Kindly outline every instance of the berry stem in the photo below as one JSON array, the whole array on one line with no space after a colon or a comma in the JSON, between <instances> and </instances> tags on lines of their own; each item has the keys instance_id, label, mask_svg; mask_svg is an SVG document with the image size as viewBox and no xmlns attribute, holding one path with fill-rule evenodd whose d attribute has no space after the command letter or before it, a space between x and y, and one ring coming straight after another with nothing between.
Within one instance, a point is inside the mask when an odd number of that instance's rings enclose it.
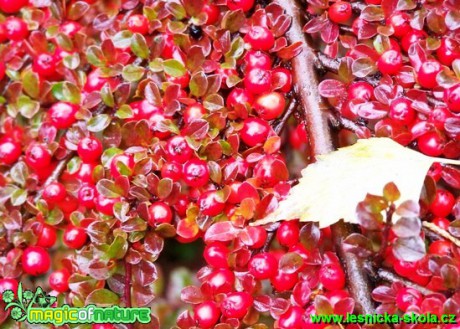
<instances>
[{"instance_id":1,"label":"berry stem","mask_svg":"<svg viewBox=\"0 0 460 329\"><path fill-rule=\"evenodd\" d=\"M315 60L317 57L310 46L302 29L303 25L303 11L296 0L277 0L274 2L281 6L292 19L292 23L290 28L286 34L291 43L301 42L302 46L302 52L291 60L293 69L294 90L299 97L300 103L303 109L306 121L306 128L309 138L310 148L313 156L329 153L334 149L328 123L327 112L320 109L321 99L318 90L318 82L315 69ZM371 297L371 291L369 281L367 275L363 271L362 261L356 255L346 252L342 242L344 238L353 232L353 226L342 221L332 226L332 231L336 246L340 256L343 260L347 270L348 284L354 299L359 302L356 307L361 313L370 314L374 313L374 307Z\"/></svg>"},{"instance_id":2,"label":"berry stem","mask_svg":"<svg viewBox=\"0 0 460 329\"><path fill-rule=\"evenodd\" d=\"M34 202L36 203L40 200L44 189L49 185L54 182L58 180L59 177L65 169L69 160L73 157L73 153L69 153L69 154L65 156L62 160L60 160L56 167L51 174L47 179L42 186L42 188L38 191L36 197L35 195Z\"/></svg>"},{"instance_id":3,"label":"berry stem","mask_svg":"<svg viewBox=\"0 0 460 329\"><path fill-rule=\"evenodd\" d=\"M380 265L384 258L388 245L389 240L389 236L392 224L392 219L395 209L395 205L391 204L387 212L386 211L386 216L385 227L384 227L382 243L378 254L377 257L377 263Z\"/></svg>"},{"instance_id":4,"label":"berry stem","mask_svg":"<svg viewBox=\"0 0 460 329\"><path fill-rule=\"evenodd\" d=\"M447 231L432 223L426 221L422 221L422 226L427 229L433 232L456 245L458 247L460 247L460 239L456 238L453 236Z\"/></svg>"},{"instance_id":5,"label":"berry stem","mask_svg":"<svg viewBox=\"0 0 460 329\"><path fill-rule=\"evenodd\" d=\"M293 97L290 102L288 107L283 116L275 126L274 129L275 133L278 135L281 133L286 124L288 120L297 108L297 103L298 105L297 98Z\"/></svg>"}]
</instances>

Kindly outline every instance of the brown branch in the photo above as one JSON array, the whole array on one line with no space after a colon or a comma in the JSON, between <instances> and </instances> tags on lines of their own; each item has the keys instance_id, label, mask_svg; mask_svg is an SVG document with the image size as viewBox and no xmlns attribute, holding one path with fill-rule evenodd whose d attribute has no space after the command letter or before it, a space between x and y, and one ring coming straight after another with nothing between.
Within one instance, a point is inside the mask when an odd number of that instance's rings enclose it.
<instances>
[{"instance_id":1,"label":"brown branch","mask_svg":"<svg viewBox=\"0 0 460 329\"><path fill-rule=\"evenodd\" d=\"M447 231L434 224L430 222L424 221L422 221L422 226L427 229L431 231L454 244L458 247L460 247L460 239L457 238L453 236Z\"/></svg>"},{"instance_id":2,"label":"brown branch","mask_svg":"<svg viewBox=\"0 0 460 329\"><path fill-rule=\"evenodd\" d=\"M41 188L37 193L37 194L34 199L34 202L37 203L40 199L42 195L44 188L46 187L55 181L58 180L59 177L65 169L69 160L70 160L74 153L70 153L61 160L59 162L56 167L51 174L44 183Z\"/></svg>"},{"instance_id":3,"label":"brown branch","mask_svg":"<svg viewBox=\"0 0 460 329\"><path fill-rule=\"evenodd\" d=\"M281 133L285 126L288 120L296 109L297 107L298 102L297 102L296 98L292 98L291 102L290 102L288 107L283 116L276 124L274 127L274 130L277 135Z\"/></svg>"},{"instance_id":4,"label":"brown branch","mask_svg":"<svg viewBox=\"0 0 460 329\"><path fill-rule=\"evenodd\" d=\"M380 268L377 272L377 276L381 279L392 283L396 282L400 282L404 284L406 286L417 290L421 292L422 294L427 295L434 294L435 292L420 285L408 280L401 277L386 269L382 268Z\"/></svg>"},{"instance_id":5,"label":"brown branch","mask_svg":"<svg viewBox=\"0 0 460 329\"><path fill-rule=\"evenodd\" d=\"M328 123L327 112L320 109L321 98L318 91L318 82L315 70L315 62L317 57L312 49L308 44L306 37L302 30L303 24L302 20L304 12L296 0L275 0L275 2L283 8L288 16L292 17L292 25L286 34L291 43L301 42L302 46L302 51L299 55L292 59L294 90L298 96L303 109L306 120L306 129L309 136L310 148L313 156L328 153L334 149ZM374 307L370 293L371 292L367 274L363 272L362 261L355 255L345 251L342 240L354 231L352 226L341 221L331 227L336 247L341 258L347 270L348 286L354 299L357 301L357 310L362 313L374 314Z\"/></svg>"},{"instance_id":6,"label":"brown branch","mask_svg":"<svg viewBox=\"0 0 460 329\"><path fill-rule=\"evenodd\" d=\"M321 70L325 69L334 73L337 73L340 65L340 61L338 59L334 59L321 53L322 52L318 52L316 55L316 61L315 59L316 68Z\"/></svg>"},{"instance_id":7,"label":"brown branch","mask_svg":"<svg viewBox=\"0 0 460 329\"><path fill-rule=\"evenodd\" d=\"M340 113L330 113L329 118L329 120L334 129L344 128L357 134L362 130L363 126L358 123L348 119L341 116Z\"/></svg>"}]
</instances>

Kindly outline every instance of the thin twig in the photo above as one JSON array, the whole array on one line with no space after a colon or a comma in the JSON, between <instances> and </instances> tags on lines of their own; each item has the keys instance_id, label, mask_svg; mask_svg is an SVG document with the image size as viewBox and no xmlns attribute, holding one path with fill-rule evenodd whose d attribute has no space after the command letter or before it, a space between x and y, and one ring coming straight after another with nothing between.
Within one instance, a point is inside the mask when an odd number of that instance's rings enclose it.
<instances>
[{"instance_id":1,"label":"thin twig","mask_svg":"<svg viewBox=\"0 0 460 329\"><path fill-rule=\"evenodd\" d=\"M444 107L445 105L446 104L441 101L431 96L427 96L427 100L431 105L440 107Z\"/></svg>"},{"instance_id":2,"label":"thin twig","mask_svg":"<svg viewBox=\"0 0 460 329\"><path fill-rule=\"evenodd\" d=\"M129 262L125 260L124 262L125 270L124 291L124 298L127 309L132 307L131 298L131 288L132 282L131 284L132 274L132 266ZM126 324L128 329L132 329L134 325L130 324Z\"/></svg>"},{"instance_id":3,"label":"thin twig","mask_svg":"<svg viewBox=\"0 0 460 329\"><path fill-rule=\"evenodd\" d=\"M361 2L351 2L350 4L352 8L353 11L357 13L361 13L361 12L367 5L365 3Z\"/></svg>"},{"instance_id":4,"label":"thin twig","mask_svg":"<svg viewBox=\"0 0 460 329\"><path fill-rule=\"evenodd\" d=\"M343 128L353 132L357 134L361 132L363 126L349 119L343 117L338 113L334 114L330 112L329 119L329 120L333 128Z\"/></svg>"},{"instance_id":5,"label":"thin twig","mask_svg":"<svg viewBox=\"0 0 460 329\"><path fill-rule=\"evenodd\" d=\"M427 295L434 294L435 292L422 286L401 277L386 269L382 268L380 268L377 272L377 276L381 279L390 282L400 282L404 284L406 286L417 290L421 292L422 294Z\"/></svg>"},{"instance_id":6,"label":"thin twig","mask_svg":"<svg viewBox=\"0 0 460 329\"><path fill-rule=\"evenodd\" d=\"M302 46L302 52L297 56L292 59L294 90L299 98L300 103L303 109L310 146L310 150L313 156L329 153L334 149L328 123L327 112L322 110L320 106L321 100L318 90L318 82L315 69L315 62L317 57L313 50L308 43L305 34L302 29L303 25L303 17L304 11L296 0L275 0L274 2L281 6L285 11L288 16L292 17L292 23L290 28L286 34L291 43L301 42ZM355 255L346 251L343 244L343 239L353 232L353 226L342 221L331 227L336 247L347 271L347 283L353 297L357 302L357 310L362 313L367 313L371 314L375 312L374 306L370 294L371 289L367 275L363 270L362 261Z\"/></svg>"},{"instance_id":7,"label":"thin twig","mask_svg":"<svg viewBox=\"0 0 460 329\"><path fill-rule=\"evenodd\" d=\"M435 233L445 239L448 240L454 244L458 247L460 247L460 239L457 238L453 236L447 231L434 224L430 222L424 221L422 221L422 223L423 227Z\"/></svg>"},{"instance_id":8,"label":"thin twig","mask_svg":"<svg viewBox=\"0 0 460 329\"><path fill-rule=\"evenodd\" d=\"M37 193L37 194L34 199L35 203L39 201L42 195L44 188L45 188L52 183L57 180L62 173L65 169L69 160L70 160L74 153L70 153L61 160L59 162L51 174L44 183L41 188Z\"/></svg>"},{"instance_id":9,"label":"thin twig","mask_svg":"<svg viewBox=\"0 0 460 329\"><path fill-rule=\"evenodd\" d=\"M327 70L332 72L337 73L340 65L340 61L337 59L330 58L330 57L325 55L320 52L316 53L316 58L315 62L317 69L327 69Z\"/></svg>"},{"instance_id":10,"label":"thin twig","mask_svg":"<svg viewBox=\"0 0 460 329\"><path fill-rule=\"evenodd\" d=\"M387 250L389 240L389 236L392 224L392 219L395 209L395 205L391 204L386 214L386 219L383 233L383 238L381 246L379 252L377 256L377 265L381 265Z\"/></svg>"},{"instance_id":11,"label":"thin twig","mask_svg":"<svg viewBox=\"0 0 460 329\"><path fill-rule=\"evenodd\" d=\"M290 103L282 118L276 124L274 128L275 133L278 135L281 133L286 124L288 120L296 109L298 103L295 97L293 98L292 98Z\"/></svg>"}]
</instances>

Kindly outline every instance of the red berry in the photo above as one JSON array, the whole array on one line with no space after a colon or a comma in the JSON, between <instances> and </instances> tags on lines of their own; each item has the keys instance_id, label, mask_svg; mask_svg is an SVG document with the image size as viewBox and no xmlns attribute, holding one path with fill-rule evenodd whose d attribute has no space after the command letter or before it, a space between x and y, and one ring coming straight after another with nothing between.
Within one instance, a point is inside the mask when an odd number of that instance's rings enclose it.
<instances>
[{"instance_id":1,"label":"red berry","mask_svg":"<svg viewBox=\"0 0 460 329\"><path fill-rule=\"evenodd\" d=\"M433 202L430 205L430 210L432 214L438 217L447 217L451 212L455 204L455 199L453 195L449 191L442 189L437 189L435 195Z\"/></svg>"},{"instance_id":2,"label":"red berry","mask_svg":"<svg viewBox=\"0 0 460 329\"><path fill-rule=\"evenodd\" d=\"M418 147L421 152L426 155L434 157L439 156L443 153L444 147L444 139L436 132L430 132L423 135L418 138Z\"/></svg>"},{"instance_id":3,"label":"red berry","mask_svg":"<svg viewBox=\"0 0 460 329\"><path fill-rule=\"evenodd\" d=\"M2 293L3 295L4 291L9 290L13 291L15 294L16 295L18 288L19 284L17 280L10 278L3 278L1 279L0 280L0 298L2 298Z\"/></svg>"},{"instance_id":4,"label":"red berry","mask_svg":"<svg viewBox=\"0 0 460 329\"><path fill-rule=\"evenodd\" d=\"M420 86L427 89L431 89L437 86L436 76L442 69L441 65L438 61L434 60L426 60L421 66L417 73L417 79Z\"/></svg>"},{"instance_id":5,"label":"red berry","mask_svg":"<svg viewBox=\"0 0 460 329\"><path fill-rule=\"evenodd\" d=\"M26 154L26 164L33 169L41 169L45 168L49 166L51 162L51 155L49 151L42 145L38 144L33 144L27 149Z\"/></svg>"},{"instance_id":6,"label":"red berry","mask_svg":"<svg viewBox=\"0 0 460 329\"><path fill-rule=\"evenodd\" d=\"M88 163L95 162L99 160L101 155L103 151L102 144L97 138L91 137L83 137L78 144L77 152L82 161Z\"/></svg>"},{"instance_id":7,"label":"red berry","mask_svg":"<svg viewBox=\"0 0 460 329\"><path fill-rule=\"evenodd\" d=\"M1 11L8 14L13 14L19 12L21 9L29 4L29 0L0 0L0 11Z\"/></svg>"},{"instance_id":8,"label":"red berry","mask_svg":"<svg viewBox=\"0 0 460 329\"><path fill-rule=\"evenodd\" d=\"M437 128L442 130L446 121L446 119L452 117L452 113L445 107L444 106L442 107L436 107L430 112L429 117L427 121L432 124Z\"/></svg>"},{"instance_id":9,"label":"red berry","mask_svg":"<svg viewBox=\"0 0 460 329\"><path fill-rule=\"evenodd\" d=\"M80 187L80 188L78 192L78 200L80 204L81 205L89 209L91 209L95 207L95 202L97 194L97 192L95 186L90 184L85 184Z\"/></svg>"},{"instance_id":10,"label":"red berry","mask_svg":"<svg viewBox=\"0 0 460 329\"><path fill-rule=\"evenodd\" d=\"M266 154L254 167L254 173L253 175L256 179L258 186L263 187L273 187L280 182L288 179L289 174L283 161L271 155Z\"/></svg>"},{"instance_id":11,"label":"red berry","mask_svg":"<svg viewBox=\"0 0 460 329\"><path fill-rule=\"evenodd\" d=\"M300 229L297 221L292 220L290 221L285 221L281 223L276 233L276 237L279 243L283 246L290 247L298 243L299 239L299 237Z\"/></svg>"},{"instance_id":12,"label":"red berry","mask_svg":"<svg viewBox=\"0 0 460 329\"><path fill-rule=\"evenodd\" d=\"M412 103L410 100L403 98L398 98L391 102L389 116L392 119L400 123L405 125L409 125L413 123L416 117L416 112L412 107Z\"/></svg>"},{"instance_id":13,"label":"red berry","mask_svg":"<svg viewBox=\"0 0 460 329\"><path fill-rule=\"evenodd\" d=\"M246 66L245 69L247 70L253 68L258 68L266 70L270 70L272 67L272 61L269 55L266 53L262 51L258 50L249 50L245 55L243 60Z\"/></svg>"},{"instance_id":14,"label":"red berry","mask_svg":"<svg viewBox=\"0 0 460 329\"><path fill-rule=\"evenodd\" d=\"M195 120L201 119L201 118L207 114L207 112L203 105L199 103L194 103L194 104L187 106L183 113L183 118L185 123L187 124Z\"/></svg>"},{"instance_id":15,"label":"red berry","mask_svg":"<svg viewBox=\"0 0 460 329\"><path fill-rule=\"evenodd\" d=\"M281 271L278 271L276 275L270 279L273 286L273 288L279 292L283 292L287 291L292 290L295 285L298 281L298 273L285 273Z\"/></svg>"},{"instance_id":16,"label":"red berry","mask_svg":"<svg viewBox=\"0 0 460 329\"><path fill-rule=\"evenodd\" d=\"M460 84L457 84L453 86L444 90L444 100L446 104L452 112L459 113L460 111Z\"/></svg>"},{"instance_id":17,"label":"red berry","mask_svg":"<svg viewBox=\"0 0 460 329\"><path fill-rule=\"evenodd\" d=\"M450 221L445 218L441 217L437 217L433 219L432 222L434 224L442 229L447 230L450 225Z\"/></svg>"},{"instance_id":18,"label":"red berry","mask_svg":"<svg viewBox=\"0 0 460 329\"><path fill-rule=\"evenodd\" d=\"M410 17L407 13L403 12L395 12L387 19L386 23L392 27L394 31L393 36L400 38L404 37L407 34L413 29L410 25Z\"/></svg>"},{"instance_id":19,"label":"red berry","mask_svg":"<svg viewBox=\"0 0 460 329\"><path fill-rule=\"evenodd\" d=\"M291 145L294 149L298 149L302 148L302 146L306 145L308 141L308 138L306 133L305 126L302 124L297 124L294 129L290 131L289 140L289 141Z\"/></svg>"},{"instance_id":20,"label":"red berry","mask_svg":"<svg viewBox=\"0 0 460 329\"><path fill-rule=\"evenodd\" d=\"M249 271L256 279L260 280L269 279L273 277L277 274L278 268L278 263L276 259L272 253L263 252L253 256L249 262L248 267Z\"/></svg>"},{"instance_id":21,"label":"red berry","mask_svg":"<svg viewBox=\"0 0 460 329\"><path fill-rule=\"evenodd\" d=\"M70 37L73 38L77 32L81 30L82 26L78 22L72 21L66 21L68 22L63 22L59 27L59 32L61 32Z\"/></svg>"},{"instance_id":22,"label":"red berry","mask_svg":"<svg viewBox=\"0 0 460 329\"><path fill-rule=\"evenodd\" d=\"M221 310L223 315L228 318L237 318L241 319L246 315L253 303L253 298L249 293L245 292L234 292L226 295L221 303Z\"/></svg>"},{"instance_id":23,"label":"red berry","mask_svg":"<svg viewBox=\"0 0 460 329\"><path fill-rule=\"evenodd\" d=\"M33 71L35 72L45 79L50 78L56 75L56 58L52 55L47 53L43 53L36 56L33 61L32 66Z\"/></svg>"},{"instance_id":24,"label":"red berry","mask_svg":"<svg viewBox=\"0 0 460 329\"><path fill-rule=\"evenodd\" d=\"M167 158L170 161L174 161L180 163L184 163L192 157L193 151L184 137L180 136L175 136L167 141L165 149Z\"/></svg>"},{"instance_id":25,"label":"red berry","mask_svg":"<svg viewBox=\"0 0 460 329\"><path fill-rule=\"evenodd\" d=\"M329 263L322 266L319 273L320 282L326 289L331 290L339 290L344 288L345 284L345 275L343 270L339 264L335 263Z\"/></svg>"},{"instance_id":26,"label":"red berry","mask_svg":"<svg viewBox=\"0 0 460 329\"><path fill-rule=\"evenodd\" d=\"M123 175L124 176L131 176L133 173L133 171L135 164L133 156L130 154L118 154L113 157L110 164L110 172L114 178L116 178Z\"/></svg>"},{"instance_id":27,"label":"red berry","mask_svg":"<svg viewBox=\"0 0 460 329\"><path fill-rule=\"evenodd\" d=\"M29 34L28 27L26 23L22 19L12 16L10 16L5 20L4 25L6 32L6 36L9 40L16 41L21 41L25 39Z\"/></svg>"},{"instance_id":28,"label":"red berry","mask_svg":"<svg viewBox=\"0 0 460 329\"><path fill-rule=\"evenodd\" d=\"M115 326L112 324L93 324L92 327L92 329L115 329Z\"/></svg>"},{"instance_id":29,"label":"red berry","mask_svg":"<svg viewBox=\"0 0 460 329\"><path fill-rule=\"evenodd\" d=\"M210 266L218 268L228 268L228 257L230 252L227 246L220 242L213 242L206 246L204 250L203 255L206 261Z\"/></svg>"},{"instance_id":30,"label":"red berry","mask_svg":"<svg viewBox=\"0 0 460 329\"><path fill-rule=\"evenodd\" d=\"M404 313L410 306L420 306L423 300L423 296L422 295L419 291L411 288L401 288L398 292L396 296L396 304L400 310L401 309Z\"/></svg>"},{"instance_id":31,"label":"red berry","mask_svg":"<svg viewBox=\"0 0 460 329\"><path fill-rule=\"evenodd\" d=\"M149 30L149 22L147 18L143 15L138 14L134 14L129 17L127 23L128 30L129 30L134 33L139 33L143 35L147 34Z\"/></svg>"},{"instance_id":32,"label":"red berry","mask_svg":"<svg viewBox=\"0 0 460 329\"><path fill-rule=\"evenodd\" d=\"M404 51L408 52L411 45L417 43L422 40L426 38L427 34L423 31L419 30L412 30L403 36L401 40L401 45Z\"/></svg>"},{"instance_id":33,"label":"red berry","mask_svg":"<svg viewBox=\"0 0 460 329\"><path fill-rule=\"evenodd\" d=\"M66 269L60 269L62 270L57 270L51 273L49 277L49 282L50 288L60 293L63 293L69 290L69 284L70 272Z\"/></svg>"},{"instance_id":34,"label":"red berry","mask_svg":"<svg viewBox=\"0 0 460 329\"><path fill-rule=\"evenodd\" d=\"M37 276L45 273L49 270L51 262L50 256L46 250L41 247L35 246L28 246L24 251L22 257L22 267L25 272L33 276Z\"/></svg>"},{"instance_id":35,"label":"red berry","mask_svg":"<svg viewBox=\"0 0 460 329\"><path fill-rule=\"evenodd\" d=\"M75 249L79 249L84 246L87 240L87 235L84 228L69 225L64 232L63 236L63 240L64 244L70 248Z\"/></svg>"},{"instance_id":36,"label":"red berry","mask_svg":"<svg viewBox=\"0 0 460 329\"><path fill-rule=\"evenodd\" d=\"M149 211L149 217L148 221L151 226L153 226L164 223L171 223L173 218L173 214L171 208L165 203L161 201L160 201L153 203L149 208L148 213Z\"/></svg>"},{"instance_id":37,"label":"red berry","mask_svg":"<svg viewBox=\"0 0 460 329\"><path fill-rule=\"evenodd\" d=\"M234 286L235 280L235 276L233 272L227 269L216 269L211 272L206 278L206 283L209 287L212 294L227 293L234 290Z\"/></svg>"},{"instance_id":38,"label":"red berry","mask_svg":"<svg viewBox=\"0 0 460 329\"><path fill-rule=\"evenodd\" d=\"M287 311L280 315L279 319L278 320L279 329L302 329L304 328L303 321L304 311L301 307L297 306L290 306L287 310Z\"/></svg>"},{"instance_id":39,"label":"red berry","mask_svg":"<svg viewBox=\"0 0 460 329\"><path fill-rule=\"evenodd\" d=\"M183 179L188 186L195 187L201 187L207 184L209 180L209 171L207 166L207 162L199 159L191 159L184 164L183 169Z\"/></svg>"},{"instance_id":40,"label":"red berry","mask_svg":"<svg viewBox=\"0 0 460 329\"><path fill-rule=\"evenodd\" d=\"M115 203L120 201L119 198L107 198L102 195L98 195L95 202L96 210L106 215L113 216L114 212L113 207Z\"/></svg>"},{"instance_id":41,"label":"red berry","mask_svg":"<svg viewBox=\"0 0 460 329\"><path fill-rule=\"evenodd\" d=\"M256 94L261 94L270 91L271 87L271 73L270 71L258 68L249 69L244 79L244 85L247 90L251 93Z\"/></svg>"},{"instance_id":42,"label":"red berry","mask_svg":"<svg viewBox=\"0 0 460 329\"><path fill-rule=\"evenodd\" d=\"M163 165L161 169L161 177L164 178L169 178L173 180L174 181L179 181L182 177L182 164L180 164L176 162L168 162Z\"/></svg>"},{"instance_id":43,"label":"red berry","mask_svg":"<svg viewBox=\"0 0 460 329\"><path fill-rule=\"evenodd\" d=\"M338 1L331 5L328 11L329 17L331 21L336 23L339 24L343 23L349 20L352 16L352 9L350 3L346 2Z\"/></svg>"},{"instance_id":44,"label":"red berry","mask_svg":"<svg viewBox=\"0 0 460 329\"><path fill-rule=\"evenodd\" d=\"M459 59L460 57L460 47L459 43L455 40L451 38L447 37L443 37L441 40L441 44L439 48L436 50L436 54L439 61L443 64L448 66L452 65L452 63L455 59Z\"/></svg>"},{"instance_id":45,"label":"red berry","mask_svg":"<svg viewBox=\"0 0 460 329\"><path fill-rule=\"evenodd\" d=\"M263 144L266 140L270 131L270 127L267 122L261 119L257 118L247 118L243 123L243 127L240 132L240 136L243 142L250 147L255 146L259 144Z\"/></svg>"},{"instance_id":46,"label":"red berry","mask_svg":"<svg viewBox=\"0 0 460 329\"><path fill-rule=\"evenodd\" d=\"M270 93L265 93L257 97L254 104L254 108L258 114L261 118L268 121L278 118L284 111L285 105L285 101L284 96L277 92L268 92Z\"/></svg>"},{"instance_id":47,"label":"red berry","mask_svg":"<svg viewBox=\"0 0 460 329\"><path fill-rule=\"evenodd\" d=\"M89 93L95 91L100 91L105 84L109 83L110 88L114 90L117 84L117 80L115 78L111 78L103 77L101 75L102 73L100 69L96 69L92 71L87 75L87 77L86 82L83 89L84 91Z\"/></svg>"},{"instance_id":48,"label":"red berry","mask_svg":"<svg viewBox=\"0 0 460 329\"><path fill-rule=\"evenodd\" d=\"M234 88L229 94L227 97L227 106L231 108L234 108L237 104L242 105L252 105L254 101L254 99L251 93L250 94L247 90L240 88Z\"/></svg>"},{"instance_id":49,"label":"red berry","mask_svg":"<svg viewBox=\"0 0 460 329\"><path fill-rule=\"evenodd\" d=\"M290 70L282 67L278 67L272 70L272 85L274 89L278 89L279 87L279 90L285 93L289 92L292 88L292 74Z\"/></svg>"},{"instance_id":50,"label":"red berry","mask_svg":"<svg viewBox=\"0 0 460 329\"><path fill-rule=\"evenodd\" d=\"M245 42L250 44L251 48L255 50L262 50L266 51L270 50L273 46L275 41L273 33L265 27L261 26L252 26L247 34L245 35L244 40Z\"/></svg>"},{"instance_id":51,"label":"red berry","mask_svg":"<svg viewBox=\"0 0 460 329\"><path fill-rule=\"evenodd\" d=\"M250 10L254 5L254 0L227 0L227 5L230 10L235 11L239 9L243 10L243 12L246 12Z\"/></svg>"},{"instance_id":52,"label":"red berry","mask_svg":"<svg viewBox=\"0 0 460 329\"><path fill-rule=\"evenodd\" d=\"M8 165L14 164L19 158L22 152L20 143L8 140L5 141L0 143L0 163Z\"/></svg>"},{"instance_id":53,"label":"red berry","mask_svg":"<svg viewBox=\"0 0 460 329\"><path fill-rule=\"evenodd\" d=\"M206 24L208 25L212 25L218 22L220 14L220 10L219 9L216 5L210 4L205 4L202 9L203 12L206 13L207 17Z\"/></svg>"},{"instance_id":54,"label":"red berry","mask_svg":"<svg viewBox=\"0 0 460 329\"><path fill-rule=\"evenodd\" d=\"M263 227L257 226L252 227L251 225L251 227L247 227L247 233L249 236L252 243L252 244L248 246L252 249L258 249L263 247L266 241L267 237L267 232Z\"/></svg>"},{"instance_id":55,"label":"red berry","mask_svg":"<svg viewBox=\"0 0 460 329\"><path fill-rule=\"evenodd\" d=\"M408 262L397 259L396 259L394 263L394 268L396 273L404 277L408 277L412 275L416 271L417 267L417 262Z\"/></svg>"},{"instance_id":56,"label":"red berry","mask_svg":"<svg viewBox=\"0 0 460 329\"><path fill-rule=\"evenodd\" d=\"M41 232L38 233L38 239L36 245L40 247L47 248L51 248L55 243L57 239L56 229L53 227L47 224L43 224Z\"/></svg>"},{"instance_id":57,"label":"red berry","mask_svg":"<svg viewBox=\"0 0 460 329\"><path fill-rule=\"evenodd\" d=\"M452 255L452 243L448 241L444 240L436 240L438 241L433 241L430 245L428 249L428 253L430 254L444 256L451 257Z\"/></svg>"},{"instance_id":58,"label":"red berry","mask_svg":"<svg viewBox=\"0 0 460 329\"><path fill-rule=\"evenodd\" d=\"M212 328L218 321L221 315L220 309L217 306L215 302L211 301L206 301L202 303L195 306L194 311L194 319L198 327L205 329Z\"/></svg>"},{"instance_id":59,"label":"red berry","mask_svg":"<svg viewBox=\"0 0 460 329\"><path fill-rule=\"evenodd\" d=\"M373 95L374 89L372 85L366 82L362 81L358 81L351 84L348 89L348 99L350 100L358 98L358 99L362 99L368 101L372 98L373 98Z\"/></svg>"},{"instance_id":60,"label":"red berry","mask_svg":"<svg viewBox=\"0 0 460 329\"><path fill-rule=\"evenodd\" d=\"M79 108L77 105L65 102L57 102L52 105L48 111L48 116L50 121L56 128L61 129L65 129L69 128L72 124L76 122L75 114L78 112Z\"/></svg>"},{"instance_id":61,"label":"red berry","mask_svg":"<svg viewBox=\"0 0 460 329\"><path fill-rule=\"evenodd\" d=\"M396 75L400 70L402 66L402 57L400 53L398 51L394 50L387 50L382 54L377 63L378 68L381 73L383 74Z\"/></svg>"},{"instance_id":62,"label":"red berry","mask_svg":"<svg viewBox=\"0 0 460 329\"><path fill-rule=\"evenodd\" d=\"M67 194L67 193L66 189L64 185L58 182L55 182L50 184L44 188L42 196L45 201L49 204L53 205L60 202L64 200Z\"/></svg>"},{"instance_id":63,"label":"red berry","mask_svg":"<svg viewBox=\"0 0 460 329\"><path fill-rule=\"evenodd\" d=\"M4 62L0 62L0 81L5 77L6 71L6 66ZM0 24L0 35L1 33L1 29L3 25ZM0 42L2 42L1 39L1 34L0 37Z\"/></svg>"},{"instance_id":64,"label":"red berry","mask_svg":"<svg viewBox=\"0 0 460 329\"><path fill-rule=\"evenodd\" d=\"M202 214L208 216L216 216L222 213L225 207L225 204L220 196L218 191L208 191L201 194L198 200L199 207Z\"/></svg>"}]
</instances>

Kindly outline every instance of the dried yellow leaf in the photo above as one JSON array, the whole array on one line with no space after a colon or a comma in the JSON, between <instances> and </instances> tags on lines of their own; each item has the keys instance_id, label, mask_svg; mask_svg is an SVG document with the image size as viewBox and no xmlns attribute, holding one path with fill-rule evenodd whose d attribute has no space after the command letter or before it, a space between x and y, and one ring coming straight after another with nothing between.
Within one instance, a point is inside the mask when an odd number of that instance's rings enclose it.
<instances>
[{"instance_id":1,"label":"dried yellow leaf","mask_svg":"<svg viewBox=\"0 0 460 329\"><path fill-rule=\"evenodd\" d=\"M318 222L321 228L331 225L342 219L347 222L357 223L356 208L357 204L364 199L367 194L382 195L383 187L390 182L395 183L401 194L401 198L395 202L396 206L407 200L418 200L423 186L424 179L431 165L435 162L455 164L459 165L460 161L448 159L429 157L401 145L389 138L372 138L359 140L355 145L342 148L328 154L317 157L317 162L311 164L302 170L302 177L297 185L293 187L285 200L281 201L277 209L266 217L253 224L258 225L284 220L298 219L305 222Z\"/></svg>"}]
</instances>

